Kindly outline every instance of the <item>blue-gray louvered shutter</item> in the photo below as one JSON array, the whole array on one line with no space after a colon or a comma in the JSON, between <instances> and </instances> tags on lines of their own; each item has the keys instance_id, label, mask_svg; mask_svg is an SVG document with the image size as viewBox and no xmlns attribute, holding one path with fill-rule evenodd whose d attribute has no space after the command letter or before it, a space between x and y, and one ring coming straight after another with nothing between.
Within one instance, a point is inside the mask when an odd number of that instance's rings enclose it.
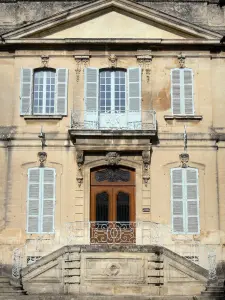
<instances>
[{"instance_id":1,"label":"blue-gray louvered shutter","mask_svg":"<svg viewBox=\"0 0 225 300\"><path fill-rule=\"evenodd\" d=\"M171 170L171 199L172 219L172 228L173 233L177 234L180 233L184 233L185 229L185 218L184 214L185 204L184 198L185 194L184 185L183 171L182 168L175 168Z\"/></svg>"},{"instance_id":2,"label":"blue-gray louvered shutter","mask_svg":"<svg viewBox=\"0 0 225 300\"><path fill-rule=\"evenodd\" d=\"M30 233L36 233L40 232L40 213L41 191L40 172L40 168L32 168L28 170L28 187L27 208L27 232Z\"/></svg>"},{"instance_id":3,"label":"blue-gray louvered shutter","mask_svg":"<svg viewBox=\"0 0 225 300\"><path fill-rule=\"evenodd\" d=\"M174 115L183 113L182 112L181 108L182 102L182 69L175 69L171 70L171 95L172 113Z\"/></svg>"},{"instance_id":4,"label":"blue-gray louvered shutter","mask_svg":"<svg viewBox=\"0 0 225 300\"><path fill-rule=\"evenodd\" d=\"M55 169L49 168L42 168L42 173L43 171L42 178L43 182L42 189L42 232L45 233L54 233L54 229L55 207Z\"/></svg>"},{"instance_id":5,"label":"blue-gray louvered shutter","mask_svg":"<svg viewBox=\"0 0 225 300\"><path fill-rule=\"evenodd\" d=\"M127 73L128 71L128 115L127 113L128 119L128 129L140 129L142 128L141 117L141 68L137 67L139 68L128 68Z\"/></svg>"},{"instance_id":6,"label":"blue-gray louvered shutter","mask_svg":"<svg viewBox=\"0 0 225 300\"><path fill-rule=\"evenodd\" d=\"M199 233L199 201L198 180L198 170L193 168L187 168L186 171L186 189L187 209L187 233L191 234L195 234Z\"/></svg>"},{"instance_id":7,"label":"blue-gray louvered shutter","mask_svg":"<svg viewBox=\"0 0 225 300\"><path fill-rule=\"evenodd\" d=\"M99 69L95 68L85 68L84 77L85 84L84 88L85 100L84 123L84 127L88 129L97 129L98 127L98 111L99 103L98 105L99 97Z\"/></svg>"},{"instance_id":8,"label":"blue-gray louvered shutter","mask_svg":"<svg viewBox=\"0 0 225 300\"><path fill-rule=\"evenodd\" d=\"M193 71L190 69L183 69L183 73L184 95L184 114L187 115L192 115L194 114L194 110L193 91Z\"/></svg>"},{"instance_id":9,"label":"blue-gray louvered shutter","mask_svg":"<svg viewBox=\"0 0 225 300\"><path fill-rule=\"evenodd\" d=\"M25 69L21 69L21 75L20 94L20 115L30 115L32 112L32 106L33 86L33 69L27 68L23 68Z\"/></svg>"},{"instance_id":10,"label":"blue-gray louvered shutter","mask_svg":"<svg viewBox=\"0 0 225 300\"><path fill-rule=\"evenodd\" d=\"M67 109L68 103L67 105L68 91L68 69L60 68L56 70L56 94L55 109L55 113L58 115L67 115Z\"/></svg>"}]
</instances>

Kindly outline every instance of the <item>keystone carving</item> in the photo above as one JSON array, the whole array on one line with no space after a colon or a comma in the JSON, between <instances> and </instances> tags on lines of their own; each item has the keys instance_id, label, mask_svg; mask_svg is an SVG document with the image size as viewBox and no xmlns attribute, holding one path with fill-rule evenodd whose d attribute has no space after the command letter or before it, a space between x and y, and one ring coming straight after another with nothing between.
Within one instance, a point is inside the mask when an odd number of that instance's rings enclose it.
<instances>
[{"instance_id":1,"label":"keystone carving","mask_svg":"<svg viewBox=\"0 0 225 300\"><path fill-rule=\"evenodd\" d=\"M76 160L78 168L76 179L78 183L79 188L80 187L83 181L82 166L84 162L84 152L82 151L77 151L76 156Z\"/></svg>"},{"instance_id":2,"label":"keystone carving","mask_svg":"<svg viewBox=\"0 0 225 300\"><path fill-rule=\"evenodd\" d=\"M119 153L115 152L110 152L106 154L106 156L105 160L106 160L108 165L115 166L113 165L118 165L121 159Z\"/></svg>"},{"instance_id":3,"label":"keystone carving","mask_svg":"<svg viewBox=\"0 0 225 300\"><path fill-rule=\"evenodd\" d=\"M180 68L185 68L185 59L186 59L185 55L182 54L184 53L180 53L178 56L178 59Z\"/></svg>"},{"instance_id":4,"label":"keystone carving","mask_svg":"<svg viewBox=\"0 0 225 300\"><path fill-rule=\"evenodd\" d=\"M182 169L183 168L187 168L188 166L189 158L189 154L185 153L181 153L179 156L181 164Z\"/></svg>"},{"instance_id":5,"label":"keystone carving","mask_svg":"<svg viewBox=\"0 0 225 300\"><path fill-rule=\"evenodd\" d=\"M109 68L116 68L117 66L117 60L118 60L115 54L110 54L108 58Z\"/></svg>"},{"instance_id":6,"label":"keystone carving","mask_svg":"<svg viewBox=\"0 0 225 300\"><path fill-rule=\"evenodd\" d=\"M137 56L137 60L140 67L141 67L142 73L142 75L145 71L146 79L147 83L149 83L151 74L151 70L152 56L150 55L140 55L142 56Z\"/></svg>"},{"instance_id":7,"label":"keystone carving","mask_svg":"<svg viewBox=\"0 0 225 300\"><path fill-rule=\"evenodd\" d=\"M148 182L150 178L149 169L151 158L151 152L149 151L142 151L142 157L144 169L143 172L143 180L146 186L147 186Z\"/></svg>"},{"instance_id":8,"label":"keystone carving","mask_svg":"<svg viewBox=\"0 0 225 300\"><path fill-rule=\"evenodd\" d=\"M45 163L47 159L47 153L45 152L38 152L38 156L40 164L40 167L44 167Z\"/></svg>"},{"instance_id":9,"label":"keystone carving","mask_svg":"<svg viewBox=\"0 0 225 300\"><path fill-rule=\"evenodd\" d=\"M75 68L76 76L76 81L79 82L80 78L81 69L82 70L84 70L84 68L88 67L89 63L89 57L88 55L80 56L81 55L77 56L75 54L74 58L76 63L76 70Z\"/></svg>"},{"instance_id":10,"label":"keystone carving","mask_svg":"<svg viewBox=\"0 0 225 300\"><path fill-rule=\"evenodd\" d=\"M42 65L44 68L48 68L49 58L49 56L47 55L42 55L41 57L41 61Z\"/></svg>"}]
</instances>

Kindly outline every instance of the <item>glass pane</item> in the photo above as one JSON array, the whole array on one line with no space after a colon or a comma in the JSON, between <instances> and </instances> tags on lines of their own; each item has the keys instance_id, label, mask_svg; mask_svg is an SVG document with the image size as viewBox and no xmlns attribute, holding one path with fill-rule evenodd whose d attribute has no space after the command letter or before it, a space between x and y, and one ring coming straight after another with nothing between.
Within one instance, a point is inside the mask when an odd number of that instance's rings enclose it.
<instances>
[{"instance_id":1,"label":"glass pane","mask_svg":"<svg viewBox=\"0 0 225 300\"><path fill-rule=\"evenodd\" d=\"M45 95L46 101L46 109L45 113L48 114L52 114L54 113L54 109L55 91L55 72L51 71L47 71L46 74L46 97Z\"/></svg>"},{"instance_id":2,"label":"glass pane","mask_svg":"<svg viewBox=\"0 0 225 300\"><path fill-rule=\"evenodd\" d=\"M129 222L130 220L130 213L129 194L123 192L119 192L117 196L117 222L121 222L121 223L125 222ZM128 223L127 225L129 225Z\"/></svg>"},{"instance_id":3,"label":"glass pane","mask_svg":"<svg viewBox=\"0 0 225 300\"><path fill-rule=\"evenodd\" d=\"M123 71L116 71L115 74L115 99L117 100L115 103L115 112L118 113L124 113L125 111L125 72Z\"/></svg>"},{"instance_id":4,"label":"glass pane","mask_svg":"<svg viewBox=\"0 0 225 300\"><path fill-rule=\"evenodd\" d=\"M96 221L103 222L108 221L109 205L109 196L107 192L103 192L96 195ZM99 225L102 224L101 222Z\"/></svg>"},{"instance_id":5,"label":"glass pane","mask_svg":"<svg viewBox=\"0 0 225 300\"><path fill-rule=\"evenodd\" d=\"M107 71L103 71L101 72L100 73L100 108L100 112L105 113L110 111L111 109L111 72Z\"/></svg>"},{"instance_id":6,"label":"glass pane","mask_svg":"<svg viewBox=\"0 0 225 300\"><path fill-rule=\"evenodd\" d=\"M37 114L49 114L54 113L55 97L55 72L53 71L36 71L34 74L34 92L35 90L34 97L33 112Z\"/></svg>"},{"instance_id":7,"label":"glass pane","mask_svg":"<svg viewBox=\"0 0 225 300\"><path fill-rule=\"evenodd\" d=\"M43 81L44 73L43 71L39 71L34 73L34 92L35 90L34 96L33 113L36 114L42 114L43 112Z\"/></svg>"}]
</instances>

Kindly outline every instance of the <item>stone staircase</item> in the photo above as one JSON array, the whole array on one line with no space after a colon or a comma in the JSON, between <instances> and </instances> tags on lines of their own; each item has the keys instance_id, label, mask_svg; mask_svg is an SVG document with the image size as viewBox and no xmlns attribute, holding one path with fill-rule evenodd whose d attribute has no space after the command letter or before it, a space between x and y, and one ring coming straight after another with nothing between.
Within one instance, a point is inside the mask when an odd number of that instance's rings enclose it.
<instances>
[{"instance_id":1,"label":"stone staircase","mask_svg":"<svg viewBox=\"0 0 225 300\"><path fill-rule=\"evenodd\" d=\"M23 290L22 285L21 285L17 283L15 286L10 283L10 278L6 276L0 276L0 299L5 299L3 300L10 299L15 299L17 298L12 298L12 296L17 296L24 295L25 293Z\"/></svg>"}]
</instances>

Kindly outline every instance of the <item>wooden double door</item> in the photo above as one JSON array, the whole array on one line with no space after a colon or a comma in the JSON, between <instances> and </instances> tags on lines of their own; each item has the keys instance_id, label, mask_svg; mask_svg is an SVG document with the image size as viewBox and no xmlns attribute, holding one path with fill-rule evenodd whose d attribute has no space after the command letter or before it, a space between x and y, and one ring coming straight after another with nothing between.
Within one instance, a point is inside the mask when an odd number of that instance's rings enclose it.
<instances>
[{"instance_id":1,"label":"wooden double door","mask_svg":"<svg viewBox=\"0 0 225 300\"><path fill-rule=\"evenodd\" d=\"M94 170L91 174L91 205L90 209L91 231L91 243L135 243L135 173L133 170L116 167L105 167L105 168Z\"/></svg>"}]
</instances>

